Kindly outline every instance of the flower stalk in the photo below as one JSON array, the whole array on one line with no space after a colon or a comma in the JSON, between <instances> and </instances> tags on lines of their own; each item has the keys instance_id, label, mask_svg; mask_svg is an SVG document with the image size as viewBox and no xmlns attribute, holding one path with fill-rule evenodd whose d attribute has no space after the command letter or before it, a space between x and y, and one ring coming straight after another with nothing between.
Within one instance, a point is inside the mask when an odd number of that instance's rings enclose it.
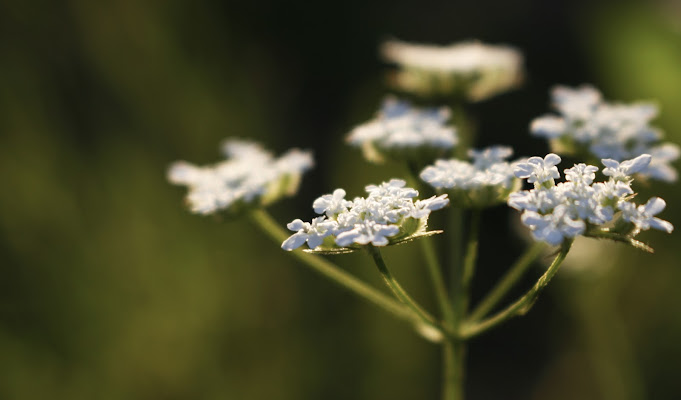
<instances>
[{"instance_id":1,"label":"flower stalk","mask_svg":"<svg viewBox=\"0 0 681 400\"><path fill-rule=\"evenodd\" d=\"M435 332L439 333L441 339L444 335L442 329L432 316L419 305L402 287L389 270L383 259L379 249L376 246L368 245L367 250L372 257L384 281L395 297L410 309L414 314L418 316L422 325L431 328Z\"/></svg>"},{"instance_id":2,"label":"flower stalk","mask_svg":"<svg viewBox=\"0 0 681 400\"><path fill-rule=\"evenodd\" d=\"M317 255L307 253L300 250L290 252L291 255L296 258L304 264L340 286L350 291L356 295L372 303L392 315L400 319L413 323L421 318L407 307L397 302L358 279L351 275L345 272L334 264ZM276 242L280 243L288 237L288 233L263 209L256 209L251 211L250 216L255 225Z\"/></svg>"},{"instance_id":3,"label":"flower stalk","mask_svg":"<svg viewBox=\"0 0 681 400\"><path fill-rule=\"evenodd\" d=\"M516 301L500 312L482 321L466 321L461 328L459 333L464 340L477 336L518 315L523 315L528 312L543 290L557 272L560 266L564 260L572 244L572 240L566 240L562 245L560 250L547 270L538 280L533 287Z\"/></svg>"}]
</instances>

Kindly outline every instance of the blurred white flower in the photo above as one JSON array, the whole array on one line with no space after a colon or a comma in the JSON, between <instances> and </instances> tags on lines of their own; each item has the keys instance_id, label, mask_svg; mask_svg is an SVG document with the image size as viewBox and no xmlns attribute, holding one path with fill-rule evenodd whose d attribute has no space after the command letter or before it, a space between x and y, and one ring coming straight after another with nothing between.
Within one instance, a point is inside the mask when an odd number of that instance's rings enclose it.
<instances>
[{"instance_id":1,"label":"blurred white flower","mask_svg":"<svg viewBox=\"0 0 681 400\"><path fill-rule=\"evenodd\" d=\"M353 129L347 138L348 143L363 150L365 158L370 161L383 162L386 158L404 160L417 160L424 157L430 157L429 161L433 158L453 148L457 142L456 129L446 124L450 117L450 111L446 108L416 108L409 103L389 96L384 100L376 118Z\"/></svg>"},{"instance_id":2,"label":"blurred white flower","mask_svg":"<svg viewBox=\"0 0 681 400\"><path fill-rule=\"evenodd\" d=\"M681 156L681 149L676 144L660 142L663 135L660 130L650 125L651 120L657 116L658 110L655 105L646 103L616 104L605 102L597 89L587 85L576 88L557 86L552 89L553 105L560 115L547 115L534 119L529 126L533 134L550 140L553 150L557 152L576 153L585 151L600 159L611 159L619 161L635 158L643 154L650 154L653 158L648 165L637 174L651 178L671 182L677 180L677 172L670 164Z\"/></svg>"},{"instance_id":3,"label":"blurred white flower","mask_svg":"<svg viewBox=\"0 0 681 400\"><path fill-rule=\"evenodd\" d=\"M325 213L325 215L314 219L312 223L306 223L298 219L289 224L288 229L297 232L283 242L282 248L289 251L299 247L307 242L309 249L321 251L336 251L352 249L366 245L383 246L409 240L426 234L427 220L431 211L440 209L448 204L447 195L436 196L423 200L413 200L419 195L416 190L406 187L405 180L393 179L380 185L369 185L365 188L368 194L366 198L358 197L351 201L344 199L346 192L342 189L337 189L331 194L324 195L314 201L313 208L319 214Z\"/></svg>"},{"instance_id":4,"label":"blurred white flower","mask_svg":"<svg viewBox=\"0 0 681 400\"><path fill-rule=\"evenodd\" d=\"M184 161L179 161L172 164L168 171L168 179L171 183L188 187L187 202L190 210L195 213L207 215L220 211L236 211L242 206L251 206L266 205L286 195L291 195L296 192L302 174L313 166L313 160L310 152L293 149L277 159L259 145L249 141L230 139L223 144L223 151L228 159L213 165L199 167Z\"/></svg>"},{"instance_id":5,"label":"blurred white flower","mask_svg":"<svg viewBox=\"0 0 681 400\"><path fill-rule=\"evenodd\" d=\"M446 46L409 43L396 40L389 40L382 45L381 52L386 61L396 64L398 68L393 77L392 83L400 90L424 96L439 96L460 95L472 101L480 101L515 87L522 81L523 71L523 58L521 53L513 47L488 45L474 41L456 43Z\"/></svg>"}]
</instances>

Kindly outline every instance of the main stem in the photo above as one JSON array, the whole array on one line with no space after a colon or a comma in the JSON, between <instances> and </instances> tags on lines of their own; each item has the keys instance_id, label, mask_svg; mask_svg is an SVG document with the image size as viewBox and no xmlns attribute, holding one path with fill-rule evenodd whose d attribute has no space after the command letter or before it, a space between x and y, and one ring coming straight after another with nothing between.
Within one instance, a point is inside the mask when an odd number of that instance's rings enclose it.
<instances>
[{"instance_id":1,"label":"main stem","mask_svg":"<svg viewBox=\"0 0 681 400\"><path fill-rule=\"evenodd\" d=\"M349 290L355 294L376 305L380 308L399 318L413 323L420 320L421 316L417 315L408 308L373 288L362 281L344 271L332 263L317 255L306 253L300 250L296 250L289 253L294 257L317 272L339 285ZM277 243L280 244L288 237L288 233L282 228L273 219L267 212L261 209L256 209L250 212L251 218L259 228ZM425 315L431 319L432 317Z\"/></svg>"},{"instance_id":2,"label":"main stem","mask_svg":"<svg viewBox=\"0 0 681 400\"><path fill-rule=\"evenodd\" d=\"M451 308L454 312L448 327L455 333L455 337L448 337L443 347L444 375L443 400L464 400L465 360L465 339L460 338L459 332L466 316L469 299L469 286L474 268L475 258L470 259L470 263L464 262L463 251L464 236L463 231L463 224L464 214L463 209L452 206L449 210L448 232L451 236L449 251L450 273L450 292ZM468 120L462 103L454 100L451 105L454 120L458 130L459 142L454 152L456 157L460 159L466 159L468 150L473 142L473 131ZM477 232L474 248L477 252Z\"/></svg>"}]
</instances>

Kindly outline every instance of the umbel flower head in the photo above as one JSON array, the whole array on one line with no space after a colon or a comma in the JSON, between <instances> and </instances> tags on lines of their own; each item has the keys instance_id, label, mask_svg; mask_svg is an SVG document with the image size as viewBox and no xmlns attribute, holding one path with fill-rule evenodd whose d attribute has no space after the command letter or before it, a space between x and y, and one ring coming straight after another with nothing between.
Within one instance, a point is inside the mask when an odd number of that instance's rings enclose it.
<instances>
[{"instance_id":1,"label":"umbel flower head","mask_svg":"<svg viewBox=\"0 0 681 400\"><path fill-rule=\"evenodd\" d=\"M649 154L653 157L647 167L639 171L639 175L669 182L677 180L677 171L670 165L681 153L679 146L668 142L661 142L663 135L660 130L650 125L650 121L659 114L656 105L646 103L616 104L603 101L601 93L591 86L584 85L577 88L557 86L552 89L553 106L560 115L547 115L534 119L531 124L531 134L549 139L553 150L562 153L589 153L598 159L612 159L621 161L634 158L643 154Z\"/></svg>"},{"instance_id":2,"label":"umbel flower head","mask_svg":"<svg viewBox=\"0 0 681 400\"><path fill-rule=\"evenodd\" d=\"M382 45L381 52L386 61L396 64L398 69L392 76L391 83L399 90L425 97L460 96L471 101L480 101L511 89L520 84L523 76L523 58L521 53L512 47L488 45L473 41L452 44L447 46L408 43L396 40L389 40Z\"/></svg>"},{"instance_id":3,"label":"umbel flower head","mask_svg":"<svg viewBox=\"0 0 681 400\"><path fill-rule=\"evenodd\" d=\"M254 142L236 139L229 139L223 143L223 151L227 159L216 164L207 166L197 166L184 161L178 161L172 164L168 171L168 179L171 183L188 187L186 201L191 212L205 215L223 211L235 213L245 207L265 206L284 196L291 196L297 191L302 174L314 165L311 152L294 149L277 158Z\"/></svg>"},{"instance_id":4,"label":"umbel flower head","mask_svg":"<svg viewBox=\"0 0 681 400\"><path fill-rule=\"evenodd\" d=\"M423 161L428 162L453 148L457 142L456 130L446 124L450 117L450 112L448 108L415 108L410 103L389 96L384 101L375 118L353 129L347 138L349 144L361 148L366 159L373 162L382 162L388 159L415 162Z\"/></svg>"},{"instance_id":5,"label":"umbel flower head","mask_svg":"<svg viewBox=\"0 0 681 400\"><path fill-rule=\"evenodd\" d=\"M511 162L506 161L513 153L512 148L505 146L494 146L479 150L469 150L468 154L473 161L469 162L456 159L444 160L437 160L434 165L426 167L420 174L421 179L439 191L446 191L453 205L462 207L477 208L484 208L505 202L511 192L520 188L521 182L514 174L515 165L525 160Z\"/></svg>"},{"instance_id":6,"label":"umbel flower head","mask_svg":"<svg viewBox=\"0 0 681 400\"><path fill-rule=\"evenodd\" d=\"M543 158L534 156L525 163L518 164L515 169L516 176L534 184L534 189L511 193L508 200L508 205L522 212L521 219L523 224L529 227L535 240L547 242L552 245L559 245L565 240L581 235L606 238L625 242L640 248L650 250L647 246L633 239L640 231L652 228L671 233L673 229L672 224L656 217L665 207L666 203L661 198L653 197L644 205L636 205L632 200L635 194L631 186L633 180L632 175L645 170L651 161L651 156L646 154L620 163L611 159L601 160L605 167L602 172L609 180L602 182L594 182L598 167L585 164L577 164L564 171L566 181L556 184L554 180L560 177L557 165L561 160L556 154L549 154Z\"/></svg>"},{"instance_id":7,"label":"umbel flower head","mask_svg":"<svg viewBox=\"0 0 681 400\"><path fill-rule=\"evenodd\" d=\"M428 217L431 211L440 209L448 204L447 195L434 196L424 200L414 200L418 195L417 191L411 188L405 187L405 180L393 179L378 185L366 185L367 197L357 197L352 200L345 200L346 192L342 189L337 189L331 194L324 195L314 201L313 206L315 212L321 215L308 222L297 219L287 225L288 229L296 232L282 243L282 248L290 252L306 243L311 250L323 253L340 253L355 250L367 245L382 246L400 243L440 232L438 231L426 231Z\"/></svg>"}]
</instances>

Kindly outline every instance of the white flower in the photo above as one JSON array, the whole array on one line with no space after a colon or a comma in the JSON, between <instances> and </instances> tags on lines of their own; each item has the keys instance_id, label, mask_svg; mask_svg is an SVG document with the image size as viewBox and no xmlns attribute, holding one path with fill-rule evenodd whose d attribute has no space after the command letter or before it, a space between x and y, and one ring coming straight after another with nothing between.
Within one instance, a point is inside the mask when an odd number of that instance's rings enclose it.
<instances>
[{"instance_id":1,"label":"white flower","mask_svg":"<svg viewBox=\"0 0 681 400\"><path fill-rule=\"evenodd\" d=\"M604 173L610 179L604 182L594 182L597 167L585 164L577 164L565 170L566 182L555 184L552 180L560 177L553 172L557 160L553 157L532 157L527 163L518 165L516 175L522 177L535 184L532 190L511 193L508 199L508 205L522 212L521 220L531 231L534 238L556 246L567 238L571 239L582 234L598 236L598 232L616 236L630 243L636 232L632 232L634 226L640 231L651 227L669 232L673 229L672 224L653 216L664 210L665 204L662 199L653 198L646 205L636 206L631 200L635 194L631 187L632 180L631 175L647 167L651 156L642 155L634 159L620 162L612 160L601 160L605 166ZM621 211L621 217L615 213L616 209ZM538 183L551 181L550 185Z\"/></svg>"},{"instance_id":2,"label":"white flower","mask_svg":"<svg viewBox=\"0 0 681 400\"><path fill-rule=\"evenodd\" d=\"M432 165L425 168L420 174L420 178L436 189L448 191L453 201L460 205L475 207L484 207L503 202L515 183L514 168L515 163L510 163L504 160L512 155L512 148L504 146L494 146L479 150L470 150L469 154L473 159L473 163L463 161L455 159L445 160L438 160Z\"/></svg>"},{"instance_id":3,"label":"white flower","mask_svg":"<svg viewBox=\"0 0 681 400\"><path fill-rule=\"evenodd\" d=\"M386 158L409 159L417 158L423 150L436 154L449 150L457 143L456 129L446 125L450 117L450 112L447 108L431 109L422 109L413 107L407 102L398 100L393 97L387 97L384 101L380 110L374 119L353 129L347 138L348 143L357 147L361 147L366 158L371 161L380 162Z\"/></svg>"},{"instance_id":4,"label":"white flower","mask_svg":"<svg viewBox=\"0 0 681 400\"><path fill-rule=\"evenodd\" d=\"M666 202L662 199L657 197L653 197L644 205L637 206L630 202L622 202L619 207L622 212L622 216L625 220L633 223L639 230L646 230L653 228L671 233L673 230L673 225L667 221L661 219L654 216L663 211L666 206Z\"/></svg>"},{"instance_id":5,"label":"white flower","mask_svg":"<svg viewBox=\"0 0 681 400\"><path fill-rule=\"evenodd\" d=\"M519 178L527 178L529 183L534 183L536 187L545 183L553 184L553 180L559 178L560 175L556 166L562 160L557 154L550 153L543 158L539 157L532 157L527 160L527 162L516 164L514 172L515 176Z\"/></svg>"},{"instance_id":6,"label":"white flower","mask_svg":"<svg viewBox=\"0 0 681 400\"><path fill-rule=\"evenodd\" d=\"M475 42L465 42L443 46L407 43L395 40L391 40L384 43L381 49L382 54L386 60L397 65L399 69L394 76L394 83L399 89L421 95L441 95L462 94L473 101L479 101L508 90L518 85L522 79L522 70L523 58L519 50L506 46L493 46Z\"/></svg>"},{"instance_id":7,"label":"white flower","mask_svg":"<svg viewBox=\"0 0 681 400\"><path fill-rule=\"evenodd\" d=\"M650 125L652 119L657 116L658 110L655 105L646 103L616 104L605 102L599 91L590 86L582 86L575 89L559 86L552 90L553 105L560 115L548 115L537 118L531 122L530 129L534 135L550 139L553 151L572 153L587 151L600 159L610 159L618 161L633 159L643 154L650 154L652 159L647 167L637 171L638 175L670 182L677 180L677 172L670 164L681 156L681 148L674 144L661 142L663 134L660 130Z\"/></svg>"},{"instance_id":8,"label":"white flower","mask_svg":"<svg viewBox=\"0 0 681 400\"><path fill-rule=\"evenodd\" d=\"M566 121L562 118L551 115L547 115L534 119L531 123L530 130L534 135L551 139L559 137L566 133L567 125Z\"/></svg>"},{"instance_id":9,"label":"white flower","mask_svg":"<svg viewBox=\"0 0 681 400\"><path fill-rule=\"evenodd\" d=\"M418 195L418 191L407 187L404 180L394 179L379 185L366 185L367 197L358 197L351 201L345 200L346 192L342 189L337 189L331 194L323 195L313 202L314 211L325 216L315 218L311 224L296 220L289 224L289 230L297 231L281 245L286 250L292 250L301 246L307 241L309 249L318 248L319 251L330 251L367 245L382 246L407 240L428 234L426 231L427 221L430 212L442 208L448 204L447 195L434 196L424 200L414 200ZM332 236L333 242L324 239Z\"/></svg>"},{"instance_id":10,"label":"white flower","mask_svg":"<svg viewBox=\"0 0 681 400\"><path fill-rule=\"evenodd\" d=\"M642 171L650 164L652 157L646 153L631 160L627 160L620 163L612 159L603 159L602 162L606 168L603 170L603 174L611 177L615 180L622 181L630 179L630 176Z\"/></svg>"},{"instance_id":11,"label":"white flower","mask_svg":"<svg viewBox=\"0 0 681 400\"><path fill-rule=\"evenodd\" d=\"M583 85L575 89L559 85L552 89L553 106L564 115L574 119L584 119L590 117L601 101L601 93L593 87L588 85Z\"/></svg>"},{"instance_id":12,"label":"white flower","mask_svg":"<svg viewBox=\"0 0 681 400\"><path fill-rule=\"evenodd\" d=\"M473 163L476 169L480 170L482 169L486 169L496 164L502 163L513 154L512 148L505 146L492 146L481 150L472 149L468 151L468 155L473 159Z\"/></svg>"},{"instance_id":13,"label":"white flower","mask_svg":"<svg viewBox=\"0 0 681 400\"><path fill-rule=\"evenodd\" d=\"M333 233L337 224L333 221L326 221L324 216L313 218L312 223L304 222L298 218L287 225L287 229L297 232L282 243L282 249L289 251L299 247L307 242L309 247L313 249L321 245L325 237Z\"/></svg>"},{"instance_id":14,"label":"white flower","mask_svg":"<svg viewBox=\"0 0 681 400\"><path fill-rule=\"evenodd\" d=\"M353 203L345 199L346 192L342 189L337 189L331 194L324 195L314 201L313 206L314 211L319 214L325 214L329 217L332 217L346 210Z\"/></svg>"},{"instance_id":15,"label":"white flower","mask_svg":"<svg viewBox=\"0 0 681 400\"><path fill-rule=\"evenodd\" d=\"M370 243L375 246L385 246L389 244L389 238L398 234L400 230L397 225L390 225L380 224L370 220L360 224L357 224L350 230L340 233L336 238L336 243L342 247L347 247L353 244L366 245Z\"/></svg>"},{"instance_id":16,"label":"white flower","mask_svg":"<svg viewBox=\"0 0 681 400\"><path fill-rule=\"evenodd\" d=\"M528 211L522 214L521 220L524 224L532 228L532 234L535 240L544 241L552 245L559 245L566 238L573 238L583 233L586 227L585 223L581 220L571 218L564 205L558 205L551 214L542 215L533 211Z\"/></svg>"},{"instance_id":17,"label":"white flower","mask_svg":"<svg viewBox=\"0 0 681 400\"><path fill-rule=\"evenodd\" d=\"M293 149L277 159L258 144L244 140L230 139L223 144L223 151L228 159L213 165L199 167L184 161L179 161L172 164L168 171L168 179L171 183L188 187L187 202L191 212L207 215L223 210L236 211L242 206L266 205L286 195L293 195L297 189L302 174L313 166L313 160L310 152Z\"/></svg>"},{"instance_id":18,"label":"white flower","mask_svg":"<svg viewBox=\"0 0 681 400\"><path fill-rule=\"evenodd\" d=\"M581 163L582 164L577 164L572 168L564 170L565 177L567 181L571 181L579 184L586 185L591 185L595 178L595 174L598 170L598 168L594 166L588 165Z\"/></svg>"}]
</instances>

